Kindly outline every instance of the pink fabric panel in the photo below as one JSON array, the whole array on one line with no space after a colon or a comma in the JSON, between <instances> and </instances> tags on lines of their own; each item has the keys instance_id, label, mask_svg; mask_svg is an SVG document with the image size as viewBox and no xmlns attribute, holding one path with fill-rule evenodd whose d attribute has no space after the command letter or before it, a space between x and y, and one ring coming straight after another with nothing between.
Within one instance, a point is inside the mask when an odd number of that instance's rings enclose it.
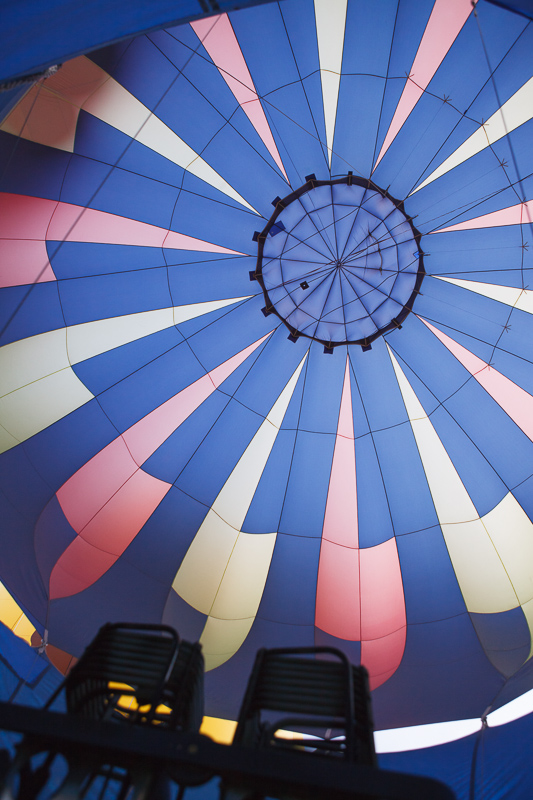
<instances>
[{"instance_id":1,"label":"pink fabric panel","mask_svg":"<svg viewBox=\"0 0 533 800\"><path fill-rule=\"evenodd\" d=\"M533 441L533 397L523 389L492 367L487 364L461 345L424 320L422 320L426 325L448 349L464 366L529 438Z\"/></svg>"},{"instance_id":2,"label":"pink fabric panel","mask_svg":"<svg viewBox=\"0 0 533 800\"><path fill-rule=\"evenodd\" d=\"M205 375L170 399L133 425L123 434L123 438L133 459L140 467L161 445L199 406L219 386L267 337L265 336L245 349L229 359L211 372Z\"/></svg>"},{"instance_id":3,"label":"pink fabric panel","mask_svg":"<svg viewBox=\"0 0 533 800\"><path fill-rule=\"evenodd\" d=\"M268 333L228 360L211 371L209 376L215 388L217 388L244 362L246 358L264 342L272 333Z\"/></svg>"},{"instance_id":4,"label":"pink fabric panel","mask_svg":"<svg viewBox=\"0 0 533 800\"><path fill-rule=\"evenodd\" d=\"M530 223L533 219L533 200L503 209L444 228L434 231L434 233L473 229L514 225Z\"/></svg>"},{"instance_id":5,"label":"pink fabric panel","mask_svg":"<svg viewBox=\"0 0 533 800\"><path fill-rule=\"evenodd\" d=\"M130 544L170 489L171 485L149 475L139 468L118 490L87 524L76 538L66 549L58 560L51 574L50 585L51 598L70 595L85 589L97 580L111 567ZM88 557L88 565L77 563L85 549ZM80 540L92 546L89 550L80 545ZM65 579L65 575L74 576L74 581Z\"/></svg>"},{"instance_id":6,"label":"pink fabric panel","mask_svg":"<svg viewBox=\"0 0 533 800\"><path fill-rule=\"evenodd\" d=\"M322 536L329 541L352 548L358 546L358 523L355 450L350 381L349 362L347 358L335 447L332 463Z\"/></svg>"},{"instance_id":7,"label":"pink fabric panel","mask_svg":"<svg viewBox=\"0 0 533 800\"><path fill-rule=\"evenodd\" d=\"M80 468L57 492L57 497L64 513L69 522L76 532L80 533L88 523L120 488L134 473L138 468L123 439L119 436Z\"/></svg>"},{"instance_id":8,"label":"pink fabric panel","mask_svg":"<svg viewBox=\"0 0 533 800\"><path fill-rule=\"evenodd\" d=\"M346 548L323 539L321 547L317 584L315 626L329 634L350 641L359 641L361 637L359 573L359 550Z\"/></svg>"},{"instance_id":9,"label":"pink fabric panel","mask_svg":"<svg viewBox=\"0 0 533 800\"><path fill-rule=\"evenodd\" d=\"M84 590L98 580L116 561L116 556L97 549L78 536L69 546L54 567L50 577L50 600L70 596Z\"/></svg>"},{"instance_id":10,"label":"pink fabric panel","mask_svg":"<svg viewBox=\"0 0 533 800\"><path fill-rule=\"evenodd\" d=\"M393 538L381 544L360 550L361 615L362 640L372 640L386 636L406 625L405 604L399 559L395 539Z\"/></svg>"},{"instance_id":11,"label":"pink fabric panel","mask_svg":"<svg viewBox=\"0 0 533 800\"><path fill-rule=\"evenodd\" d=\"M79 534L90 521L137 470L173 432L216 388L228 376L265 340L265 336L228 360L147 415L110 443L79 469L56 493L66 518Z\"/></svg>"},{"instance_id":12,"label":"pink fabric panel","mask_svg":"<svg viewBox=\"0 0 533 800\"><path fill-rule=\"evenodd\" d=\"M20 239L25 240L32 239L44 241L51 218L58 202L54 200L45 199L8 193L0 193L0 239Z\"/></svg>"},{"instance_id":13,"label":"pink fabric panel","mask_svg":"<svg viewBox=\"0 0 533 800\"><path fill-rule=\"evenodd\" d=\"M436 0L410 72L410 77L405 86L376 163L377 165L396 136L431 80L465 23L472 9L471 0Z\"/></svg>"},{"instance_id":14,"label":"pink fabric panel","mask_svg":"<svg viewBox=\"0 0 533 800\"><path fill-rule=\"evenodd\" d=\"M109 213L66 203L59 203L52 218L47 236L48 240L119 244L170 248L234 254L234 251L152 225Z\"/></svg>"},{"instance_id":15,"label":"pink fabric panel","mask_svg":"<svg viewBox=\"0 0 533 800\"><path fill-rule=\"evenodd\" d=\"M119 489L88 523L81 533L83 539L99 549L118 557L122 554L155 510L170 489L172 485L150 475L139 468Z\"/></svg>"},{"instance_id":16,"label":"pink fabric panel","mask_svg":"<svg viewBox=\"0 0 533 800\"><path fill-rule=\"evenodd\" d=\"M52 281L56 279L49 261L45 242L34 240L14 240L0 239L0 287L32 284L36 282L43 282Z\"/></svg>"},{"instance_id":17,"label":"pink fabric panel","mask_svg":"<svg viewBox=\"0 0 533 800\"><path fill-rule=\"evenodd\" d=\"M406 625L384 637L374 640L361 642L361 664L365 666L369 672L370 686L371 691L386 682L396 670L400 664L404 653L406 637Z\"/></svg>"},{"instance_id":18,"label":"pink fabric panel","mask_svg":"<svg viewBox=\"0 0 533 800\"><path fill-rule=\"evenodd\" d=\"M191 23L193 29L240 105L266 146L275 162L287 180L288 180L268 123L250 74L230 21L226 13L216 17L212 17Z\"/></svg>"}]
</instances>

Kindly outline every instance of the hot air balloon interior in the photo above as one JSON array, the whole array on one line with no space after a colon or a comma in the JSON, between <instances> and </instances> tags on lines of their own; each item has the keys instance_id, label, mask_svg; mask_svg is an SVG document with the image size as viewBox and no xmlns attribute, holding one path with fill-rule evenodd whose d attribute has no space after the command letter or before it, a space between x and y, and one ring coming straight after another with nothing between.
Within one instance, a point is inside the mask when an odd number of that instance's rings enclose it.
<instances>
[{"instance_id":1,"label":"hot air balloon interior","mask_svg":"<svg viewBox=\"0 0 533 800\"><path fill-rule=\"evenodd\" d=\"M502 0L283 0L258 4L185 0L176 7L157 0L145 7L74 0L2 4L5 47L0 58L0 582L2 704L42 705L103 626L116 623L170 627L186 642L201 644L205 668L203 737L230 742L258 649L333 648L368 674L380 771L415 773L447 782L460 800L532 797L533 623L533 29L531 3ZM12 734L2 739L12 758Z\"/></svg>"}]
</instances>

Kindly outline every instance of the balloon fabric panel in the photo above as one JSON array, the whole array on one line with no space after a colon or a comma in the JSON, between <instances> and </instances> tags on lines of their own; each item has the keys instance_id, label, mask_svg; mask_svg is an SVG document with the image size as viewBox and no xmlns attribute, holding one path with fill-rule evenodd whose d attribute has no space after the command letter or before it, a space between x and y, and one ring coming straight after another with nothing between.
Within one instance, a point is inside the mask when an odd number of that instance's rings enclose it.
<instances>
[{"instance_id":1,"label":"balloon fabric panel","mask_svg":"<svg viewBox=\"0 0 533 800\"><path fill-rule=\"evenodd\" d=\"M460 0L388 0L376 6L357 0L284 0L161 30L69 60L55 75L33 86L0 124L0 300L2 304L0 414L3 561L0 578L53 645L77 656L104 621L164 621L203 645L207 666L207 714L235 718L255 650L261 646L329 644L369 667L378 728L474 717L532 687L530 661L533 624L533 407L531 266L533 87L530 56L533 32L525 19L491 5Z\"/></svg>"}]
</instances>

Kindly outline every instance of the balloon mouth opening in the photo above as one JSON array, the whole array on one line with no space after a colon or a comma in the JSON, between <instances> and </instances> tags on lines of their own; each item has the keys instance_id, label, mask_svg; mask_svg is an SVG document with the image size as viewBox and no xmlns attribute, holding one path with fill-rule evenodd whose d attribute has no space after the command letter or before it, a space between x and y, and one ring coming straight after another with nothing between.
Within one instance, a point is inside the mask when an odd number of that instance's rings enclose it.
<instances>
[{"instance_id":1,"label":"balloon mouth opening","mask_svg":"<svg viewBox=\"0 0 533 800\"><path fill-rule=\"evenodd\" d=\"M397 200L370 180L358 177L349 172L346 176L330 180L317 180L314 174L307 176L304 184L286 197L273 199L274 211L263 231L253 234L258 246L257 266L249 277L261 285L265 299L264 315L276 314L289 330L289 340L294 341L303 336L323 344L326 352L331 353L336 346L353 344L369 350L373 341L391 330L399 329L412 308L425 275L420 233L405 210L403 201Z\"/></svg>"}]
</instances>

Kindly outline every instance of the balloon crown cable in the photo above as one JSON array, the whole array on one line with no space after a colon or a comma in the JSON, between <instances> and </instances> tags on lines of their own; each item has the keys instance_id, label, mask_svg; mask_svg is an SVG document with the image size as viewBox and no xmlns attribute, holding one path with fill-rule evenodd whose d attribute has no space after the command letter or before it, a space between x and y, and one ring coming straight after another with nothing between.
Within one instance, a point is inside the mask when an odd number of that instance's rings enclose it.
<instances>
[{"instance_id":1,"label":"balloon crown cable","mask_svg":"<svg viewBox=\"0 0 533 800\"><path fill-rule=\"evenodd\" d=\"M275 209L263 231L254 233L253 239L259 244L256 270L249 275L262 286L266 303L263 313L277 315L289 329L291 342L303 336L323 344L326 353L332 353L334 347L345 344L358 344L368 351L373 340L399 327L412 308L425 274L420 243L421 235L404 209L404 205L368 179L357 177L350 172L346 177L319 181L314 174L307 176L305 184L284 198L276 197L272 202Z\"/></svg>"}]
</instances>

